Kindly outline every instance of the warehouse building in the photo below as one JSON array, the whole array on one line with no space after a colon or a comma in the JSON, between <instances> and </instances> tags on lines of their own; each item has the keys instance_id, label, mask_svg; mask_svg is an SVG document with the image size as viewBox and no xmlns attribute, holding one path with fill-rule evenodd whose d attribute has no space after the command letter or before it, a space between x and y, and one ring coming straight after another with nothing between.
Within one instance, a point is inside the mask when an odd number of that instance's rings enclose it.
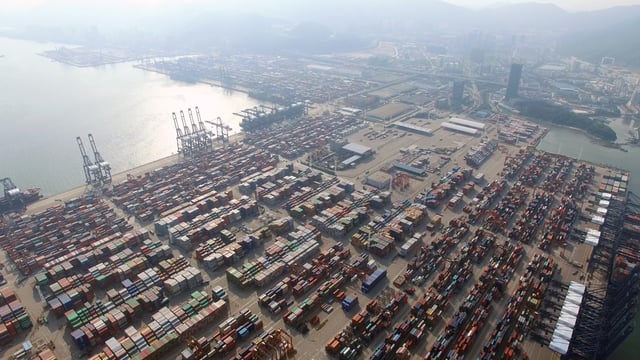
<instances>
[{"instance_id":1,"label":"warehouse building","mask_svg":"<svg viewBox=\"0 0 640 360\"><path fill-rule=\"evenodd\" d=\"M378 171L366 177L365 184L375 187L382 190L389 189L390 185L391 179L390 175L380 171Z\"/></svg>"},{"instance_id":2,"label":"warehouse building","mask_svg":"<svg viewBox=\"0 0 640 360\"><path fill-rule=\"evenodd\" d=\"M371 148L360 144L354 143L348 143L342 147L342 150L348 153L361 156L361 157L365 157L370 155L373 153Z\"/></svg>"},{"instance_id":3,"label":"warehouse building","mask_svg":"<svg viewBox=\"0 0 640 360\"><path fill-rule=\"evenodd\" d=\"M383 121L388 121L411 111L413 108L412 106L402 103L389 103L387 104L375 109L368 112L367 115L370 118Z\"/></svg>"},{"instance_id":4,"label":"warehouse building","mask_svg":"<svg viewBox=\"0 0 640 360\"><path fill-rule=\"evenodd\" d=\"M432 135L433 131L431 129L422 127L408 123L400 122L396 122L392 124L404 130L410 131L418 134L425 135Z\"/></svg>"},{"instance_id":5,"label":"warehouse building","mask_svg":"<svg viewBox=\"0 0 640 360\"><path fill-rule=\"evenodd\" d=\"M442 122L441 127L448 130L457 132L469 135L475 136L478 134L478 130L476 129L460 125L455 124L448 122Z\"/></svg>"},{"instance_id":6,"label":"warehouse building","mask_svg":"<svg viewBox=\"0 0 640 360\"><path fill-rule=\"evenodd\" d=\"M449 122L454 124L472 128L480 130L484 130L485 128L485 124L483 123L478 122L459 118L453 117L449 119Z\"/></svg>"},{"instance_id":7,"label":"warehouse building","mask_svg":"<svg viewBox=\"0 0 640 360\"><path fill-rule=\"evenodd\" d=\"M415 175L421 176L425 176L427 175L425 170L398 161L394 161L392 164L394 167L400 170L408 172Z\"/></svg>"},{"instance_id":8,"label":"warehouse building","mask_svg":"<svg viewBox=\"0 0 640 360\"><path fill-rule=\"evenodd\" d=\"M356 162L361 159L361 156L359 155L354 155L346 159L341 162L342 166L345 167L355 166Z\"/></svg>"}]
</instances>

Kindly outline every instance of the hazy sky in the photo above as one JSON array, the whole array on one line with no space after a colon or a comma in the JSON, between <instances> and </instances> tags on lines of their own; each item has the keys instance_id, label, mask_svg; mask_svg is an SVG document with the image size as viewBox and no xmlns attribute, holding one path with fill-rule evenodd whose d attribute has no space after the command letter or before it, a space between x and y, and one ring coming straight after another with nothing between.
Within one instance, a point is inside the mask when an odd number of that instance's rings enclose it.
<instances>
[{"instance_id":1,"label":"hazy sky","mask_svg":"<svg viewBox=\"0 0 640 360\"><path fill-rule=\"evenodd\" d=\"M573 11L599 9L622 5L640 5L640 0L537 0L444 0L444 1L462 6L475 8L502 4L531 2L552 3L557 5L565 9ZM238 2L233 0L111 0L107 3L122 5L127 4L152 6L172 4L173 5L195 3L203 3L217 7L221 5L225 7ZM0 0L0 10L15 9L22 9L45 4L49 5L56 4L79 4L88 5L95 1L98 2L105 2L101 0ZM305 0L308 1L318 1L316 0ZM353 0L344 0L348 2Z\"/></svg>"},{"instance_id":2,"label":"hazy sky","mask_svg":"<svg viewBox=\"0 0 640 360\"><path fill-rule=\"evenodd\" d=\"M576 11L593 10L625 5L640 5L640 0L550 0L546 1L518 0L444 0L447 2L463 6L476 8L500 4L534 2L547 3L552 3L564 9L571 11Z\"/></svg>"}]
</instances>

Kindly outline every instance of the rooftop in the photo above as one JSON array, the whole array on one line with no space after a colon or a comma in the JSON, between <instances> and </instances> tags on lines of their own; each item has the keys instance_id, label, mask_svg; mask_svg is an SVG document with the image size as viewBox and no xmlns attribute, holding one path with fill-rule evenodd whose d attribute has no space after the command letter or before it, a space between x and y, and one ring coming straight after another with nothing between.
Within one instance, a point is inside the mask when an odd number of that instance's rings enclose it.
<instances>
[{"instance_id":1,"label":"rooftop","mask_svg":"<svg viewBox=\"0 0 640 360\"><path fill-rule=\"evenodd\" d=\"M392 124L398 127L422 133L431 134L433 133L432 129L426 128L412 124L403 122L396 122Z\"/></svg>"},{"instance_id":2,"label":"rooftop","mask_svg":"<svg viewBox=\"0 0 640 360\"><path fill-rule=\"evenodd\" d=\"M471 135L475 135L479 132L477 131L479 130L468 127L451 123L447 122L442 122L441 127L446 129L460 132Z\"/></svg>"},{"instance_id":3,"label":"rooftop","mask_svg":"<svg viewBox=\"0 0 640 360\"><path fill-rule=\"evenodd\" d=\"M354 143L348 143L342 147L343 150L348 151L354 153L358 155L364 155L371 151L371 148L360 144Z\"/></svg>"},{"instance_id":4,"label":"rooftop","mask_svg":"<svg viewBox=\"0 0 640 360\"><path fill-rule=\"evenodd\" d=\"M481 130L484 130L486 124L478 122L464 119L460 118L453 117L449 119L449 122L455 124L464 126Z\"/></svg>"}]
</instances>

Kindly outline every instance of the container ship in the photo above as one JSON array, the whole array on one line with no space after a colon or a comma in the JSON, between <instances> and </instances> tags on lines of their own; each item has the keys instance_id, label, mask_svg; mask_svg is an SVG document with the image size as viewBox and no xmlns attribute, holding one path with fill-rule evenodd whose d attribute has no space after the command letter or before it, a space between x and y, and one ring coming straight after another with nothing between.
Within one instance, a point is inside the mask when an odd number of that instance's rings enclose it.
<instances>
[{"instance_id":1,"label":"container ship","mask_svg":"<svg viewBox=\"0 0 640 360\"><path fill-rule=\"evenodd\" d=\"M304 103L298 102L285 107L270 108L266 106L261 106L261 109L256 108L244 110L237 114L235 114L242 117L240 124L242 130L250 132L262 129L274 123L287 119L291 119L299 117L306 113L306 107Z\"/></svg>"},{"instance_id":2,"label":"container ship","mask_svg":"<svg viewBox=\"0 0 640 360\"><path fill-rule=\"evenodd\" d=\"M37 201L42 198L41 192L41 188L30 188L25 190L21 190L14 185L10 178L5 178L1 180L4 186L4 196L0 200L0 214L18 209L23 208L27 205Z\"/></svg>"}]
</instances>

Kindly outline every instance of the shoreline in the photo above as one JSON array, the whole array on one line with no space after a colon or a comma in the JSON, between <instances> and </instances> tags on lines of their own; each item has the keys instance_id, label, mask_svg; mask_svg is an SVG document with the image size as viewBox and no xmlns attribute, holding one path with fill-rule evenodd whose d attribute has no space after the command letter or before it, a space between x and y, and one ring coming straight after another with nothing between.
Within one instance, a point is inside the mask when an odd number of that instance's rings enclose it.
<instances>
[{"instance_id":1,"label":"shoreline","mask_svg":"<svg viewBox=\"0 0 640 360\"><path fill-rule=\"evenodd\" d=\"M150 162L136 166L130 169L122 171L112 175L112 185L127 180L128 176L140 176L148 172L164 167L173 165L185 161L189 161L190 158L185 158L180 154L174 154L154 160ZM60 203L83 195L90 190L90 186L85 184L68 189L54 194L48 195L31 204L29 204L23 214L30 214L45 210L50 207ZM229 144L239 144L244 138L244 133L238 133L229 136ZM224 145L217 141L216 138L212 152Z\"/></svg>"},{"instance_id":2,"label":"shoreline","mask_svg":"<svg viewBox=\"0 0 640 360\"><path fill-rule=\"evenodd\" d=\"M249 95L250 92L249 89L224 85L218 81L207 81L199 79L193 82L188 82L181 80L172 78L168 73L156 68L147 66L142 64L136 64L132 67L142 70L152 72L166 76L175 81L190 83L197 84L204 84L228 90L240 92ZM254 100L259 100L258 98Z\"/></svg>"},{"instance_id":3,"label":"shoreline","mask_svg":"<svg viewBox=\"0 0 640 360\"><path fill-rule=\"evenodd\" d=\"M608 142L604 140L600 139L589 133L586 130L570 126L560 125L547 121L533 118L529 117L519 114L517 115L527 120L547 127L550 131L552 127L563 129L569 129L582 134L589 139L591 143L608 148L617 149L621 151L627 150L623 148L623 144ZM540 140L544 137L543 135Z\"/></svg>"}]
</instances>

